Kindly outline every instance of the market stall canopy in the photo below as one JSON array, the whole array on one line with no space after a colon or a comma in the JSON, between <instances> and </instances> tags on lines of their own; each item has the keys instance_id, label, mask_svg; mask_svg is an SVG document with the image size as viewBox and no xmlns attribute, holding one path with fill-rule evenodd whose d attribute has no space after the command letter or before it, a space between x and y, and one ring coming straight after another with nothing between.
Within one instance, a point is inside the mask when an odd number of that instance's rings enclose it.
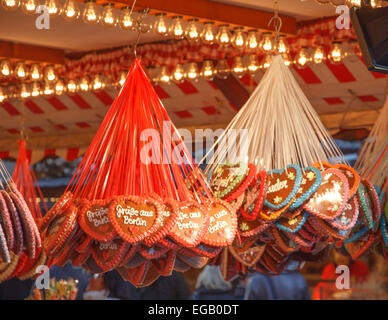
<instances>
[{"instance_id":1,"label":"market stall canopy","mask_svg":"<svg viewBox=\"0 0 388 320\"><path fill-rule=\"evenodd\" d=\"M6 54L20 54L15 59L29 60L24 56L30 52L36 56L31 61L39 60L66 65L61 69L65 74L77 77L83 74L91 75L122 70L131 63L133 49L127 46L136 41L136 32L95 25L88 25L79 20L70 23L59 17L52 19L51 29L42 31L28 26L33 25L37 16L26 16L19 11L9 12L0 9L0 57L12 58ZM309 64L306 68L290 67L298 82L330 132L335 135L340 129L357 128L370 128L377 118L386 96L386 77L381 74L369 72L361 58L356 56L351 59L344 59L341 63L333 64L328 61L318 64ZM28 154L33 163L48 155L57 155L71 161L84 153L118 91L116 86L101 90L32 98L24 99L25 126L28 137ZM253 76L246 74L239 78L234 75L224 79L185 81L181 83L155 84L155 88L170 116L178 128L187 128L192 131L196 128L224 128L245 102L263 75L261 71ZM295 1L291 4L280 1L279 8L285 22L285 26L293 57L302 46L314 47L318 37L327 45L335 38L356 38L352 30L336 30L335 18L315 20L311 22L301 21L335 15L335 8L329 5L321 6L311 0L305 2ZM230 65L237 50L220 50L213 46L188 44L187 40L156 42L164 39L152 32L142 35L138 50L146 67L165 65L171 70L176 64L189 60L200 63L204 59L220 59L228 55ZM0 103L0 158L16 158L21 121L22 100L8 99ZM260 7L255 1L245 0L223 1L200 1L208 5L226 5L230 10L237 7L248 12L272 17L273 1L260 1ZM154 11L163 2L138 0L139 8L149 5ZM229 12L224 15L231 25L239 25L238 21L232 21L234 16ZM36 47L27 49L19 42ZM173 1L162 1L170 8ZM200 9L196 9L197 16L203 14ZM187 10L178 5L175 10ZM154 16L149 16L151 23ZM188 5L194 5L192 0Z\"/></svg>"}]
</instances>

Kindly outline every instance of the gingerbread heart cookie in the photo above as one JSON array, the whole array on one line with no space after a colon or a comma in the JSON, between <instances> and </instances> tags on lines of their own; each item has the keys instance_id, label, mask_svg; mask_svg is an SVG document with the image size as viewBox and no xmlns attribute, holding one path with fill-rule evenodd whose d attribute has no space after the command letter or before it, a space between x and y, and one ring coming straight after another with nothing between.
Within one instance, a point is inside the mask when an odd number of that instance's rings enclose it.
<instances>
[{"instance_id":1,"label":"gingerbread heart cookie","mask_svg":"<svg viewBox=\"0 0 388 320\"><path fill-rule=\"evenodd\" d=\"M229 247L229 251L236 260L247 267L250 268L254 267L263 254L266 248L266 244L257 244L255 239L247 240L242 243L241 246L234 245Z\"/></svg>"},{"instance_id":2,"label":"gingerbread heart cookie","mask_svg":"<svg viewBox=\"0 0 388 320\"><path fill-rule=\"evenodd\" d=\"M84 205L80 213L79 218L79 222L81 227L87 235L98 241L102 241L104 242L112 240L117 234L109 218L109 209L110 201L102 200L94 200Z\"/></svg>"},{"instance_id":3,"label":"gingerbread heart cookie","mask_svg":"<svg viewBox=\"0 0 388 320\"><path fill-rule=\"evenodd\" d=\"M349 188L348 181L344 175L339 169L331 168L322 172L322 180L321 184L309 201L303 206L304 209L324 220L333 220L342 213L349 198Z\"/></svg>"},{"instance_id":4,"label":"gingerbread heart cookie","mask_svg":"<svg viewBox=\"0 0 388 320\"><path fill-rule=\"evenodd\" d=\"M302 181L301 167L291 164L293 165L288 165L285 169L277 170L273 170L268 173L268 187L265 200L264 205L272 209L277 210L284 208L295 196L299 189Z\"/></svg>"},{"instance_id":5,"label":"gingerbread heart cookie","mask_svg":"<svg viewBox=\"0 0 388 320\"><path fill-rule=\"evenodd\" d=\"M279 229L289 232L294 233L298 232L303 226L307 220L309 213L305 211L304 211L296 217L289 219L281 217L275 224Z\"/></svg>"},{"instance_id":6,"label":"gingerbread heart cookie","mask_svg":"<svg viewBox=\"0 0 388 320\"><path fill-rule=\"evenodd\" d=\"M209 217L209 226L201 241L205 244L217 247L222 247L230 245L233 241L236 233L237 223L237 216L235 212L230 205L226 202L222 200L218 199L214 199L212 203L206 204L207 214Z\"/></svg>"},{"instance_id":7,"label":"gingerbread heart cookie","mask_svg":"<svg viewBox=\"0 0 388 320\"><path fill-rule=\"evenodd\" d=\"M202 206L195 202L188 201L180 204L178 211L178 217L176 223L168 235L180 244L189 247L194 247L198 245L208 229L209 223L209 217L205 210Z\"/></svg>"},{"instance_id":8,"label":"gingerbread heart cookie","mask_svg":"<svg viewBox=\"0 0 388 320\"><path fill-rule=\"evenodd\" d=\"M303 205L318 188L320 186L322 179L321 172L317 168L313 167L303 168L301 184L295 196L295 199L291 205L289 209L293 210Z\"/></svg>"},{"instance_id":9,"label":"gingerbread heart cookie","mask_svg":"<svg viewBox=\"0 0 388 320\"><path fill-rule=\"evenodd\" d=\"M160 213L162 209L162 205L155 199L137 196L129 196L125 197L121 196L115 198L109 206L109 218L118 234L129 243L135 243L141 241L155 232L159 227L161 223Z\"/></svg>"}]
</instances>

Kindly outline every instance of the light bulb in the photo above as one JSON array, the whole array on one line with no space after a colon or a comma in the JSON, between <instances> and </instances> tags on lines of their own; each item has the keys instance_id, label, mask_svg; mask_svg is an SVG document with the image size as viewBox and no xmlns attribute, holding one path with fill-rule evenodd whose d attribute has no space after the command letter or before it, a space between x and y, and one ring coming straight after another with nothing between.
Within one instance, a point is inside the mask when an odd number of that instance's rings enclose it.
<instances>
[{"instance_id":1,"label":"light bulb","mask_svg":"<svg viewBox=\"0 0 388 320\"><path fill-rule=\"evenodd\" d=\"M167 23L166 14L164 13L159 13L155 15L156 17L154 28L155 33L159 35L167 35L168 30Z\"/></svg>"},{"instance_id":2,"label":"light bulb","mask_svg":"<svg viewBox=\"0 0 388 320\"><path fill-rule=\"evenodd\" d=\"M59 15L60 15L62 10L61 5L59 0L46 0L45 5L45 6L47 9L50 16L51 17L55 17Z\"/></svg>"},{"instance_id":3,"label":"light bulb","mask_svg":"<svg viewBox=\"0 0 388 320\"><path fill-rule=\"evenodd\" d=\"M40 69L40 65L38 64L32 64L30 68L30 78L32 81L36 81L41 79L42 78L42 74Z\"/></svg>"},{"instance_id":4,"label":"light bulb","mask_svg":"<svg viewBox=\"0 0 388 320\"><path fill-rule=\"evenodd\" d=\"M257 49L259 44L257 36L257 30L253 30L253 29L248 31L248 34L246 42L246 48L251 51L252 51Z\"/></svg>"},{"instance_id":5,"label":"light bulb","mask_svg":"<svg viewBox=\"0 0 388 320\"><path fill-rule=\"evenodd\" d=\"M234 30L234 34L232 38L232 43L235 48L243 48L245 45L245 40L244 29L241 27L236 27Z\"/></svg>"},{"instance_id":6,"label":"light bulb","mask_svg":"<svg viewBox=\"0 0 388 320\"><path fill-rule=\"evenodd\" d=\"M133 24L134 24L133 18L131 14L131 8L127 6L122 8L121 7L120 23L120 27L125 30L129 30L133 28Z\"/></svg>"},{"instance_id":7,"label":"light bulb","mask_svg":"<svg viewBox=\"0 0 388 320\"><path fill-rule=\"evenodd\" d=\"M296 66L301 69L305 68L306 67L308 62L309 62L309 58L308 54L307 49L306 47L302 47L302 48L297 55L295 59Z\"/></svg>"},{"instance_id":8,"label":"light bulb","mask_svg":"<svg viewBox=\"0 0 388 320\"><path fill-rule=\"evenodd\" d=\"M189 21L188 19L188 24L186 28L185 35L188 40L193 41L198 41L199 37L199 32L198 19L190 19Z\"/></svg>"},{"instance_id":9,"label":"light bulb","mask_svg":"<svg viewBox=\"0 0 388 320\"><path fill-rule=\"evenodd\" d=\"M12 73L12 66L9 60L1 60L0 63L0 75L6 77L6 76L10 76Z\"/></svg>"},{"instance_id":10,"label":"light bulb","mask_svg":"<svg viewBox=\"0 0 388 320\"><path fill-rule=\"evenodd\" d=\"M230 73L230 69L228 64L226 60L224 59L220 59L222 60L219 60L216 66L216 74L218 78L223 79L227 79Z\"/></svg>"},{"instance_id":11,"label":"light bulb","mask_svg":"<svg viewBox=\"0 0 388 320\"><path fill-rule=\"evenodd\" d=\"M37 0L22 0L21 5L21 9L24 13L29 15L34 14L35 14L37 6L39 5L39 1Z\"/></svg>"},{"instance_id":12,"label":"light bulb","mask_svg":"<svg viewBox=\"0 0 388 320\"><path fill-rule=\"evenodd\" d=\"M74 80L69 80L67 84L67 91L70 93L75 93L77 91L78 87L77 82Z\"/></svg>"},{"instance_id":13,"label":"light bulb","mask_svg":"<svg viewBox=\"0 0 388 320\"><path fill-rule=\"evenodd\" d=\"M20 4L20 0L1 0L1 4L4 9L8 11L13 11L17 10Z\"/></svg>"},{"instance_id":14,"label":"light bulb","mask_svg":"<svg viewBox=\"0 0 388 320\"><path fill-rule=\"evenodd\" d=\"M329 61L333 64L337 64L341 63L343 56L343 54L341 46L342 42L340 41L334 41L330 49L328 56Z\"/></svg>"},{"instance_id":15,"label":"light bulb","mask_svg":"<svg viewBox=\"0 0 388 320\"><path fill-rule=\"evenodd\" d=\"M266 32L262 34L262 39L260 43L260 48L265 52L271 52L273 48L273 44L272 37L271 33L267 32Z\"/></svg>"},{"instance_id":16,"label":"light bulb","mask_svg":"<svg viewBox=\"0 0 388 320\"><path fill-rule=\"evenodd\" d=\"M169 69L165 66L162 66L160 70L159 82L160 81L162 83L168 83L170 80L170 76L168 70Z\"/></svg>"},{"instance_id":17,"label":"light bulb","mask_svg":"<svg viewBox=\"0 0 388 320\"><path fill-rule=\"evenodd\" d=\"M6 91L5 93L5 88L1 87L0 88L0 103L4 102L7 98Z\"/></svg>"},{"instance_id":18,"label":"light bulb","mask_svg":"<svg viewBox=\"0 0 388 320\"><path fill-rule=\"evenodd\" d=\"M94 78L92 82L92 89L96 91L102 90L106 86L105 81L105 79L103 75L99 74L97 74Z\"/></svg>"},{"instance_id":19,"label":"light bulb","mask_svg":"<svg viewBox=\"0 0 388 320\"><path fill-rule=\"evenodd\" d=\"M261 67L262 69L266 69L269 68L272 62L272 56L270 54L266 54L268 55L265 55L262 62L261 63Z\"/></svg>"},{"instance_id":20,"label":"light bulb","mask_svg":"<svg viewBox=\"0 0 388 320\"><path fill-rule=\"evenodd\" d=\"M80 11L76 2L74 1L76 0L67 0L64 6L63 10L62 15L66 20L71 21L75 20L79 17L80 13Z\"/></svg>"},{"instance_id":21,"label":"light bulb","mask_svg":"<svg viewBox=\"0 0 388 320\"><path fill-rule=\"evenodd\" d=\"M278 39L278 42L275 44L274 49L275 53L279 54L288 53L289 51L288 47L285 40L285 35L280 35Z\"/></svg>"},{"instance_id":22,"label":"light bulb","mask_svg":"<svg viewBox=\"0 0 388 320\"><path fill-rule=\"evenodd\" d=\"M242 58L243 57L237 56L234 58L234 62L232 66L232 72L239 78L243 76L246 71L246 69L244 66Z\"/></svg>"},{"instance_id":23,"label":"light bulb","mask_svg":"<svg viewBox=\"0 0 388 320\"><path fill-rule=\"evenodd\" d=\"M53 65L50 65L45 68L45 80L51 82L52 82L58 79L57 78L55 70Z\"/></svg>"},{"instance_id":24,"label":"light bulb","mask_svg":"<svg viewBox=\"0 0 388 320\"><path fill-rule=\"evenodd\" d=\"M31 92L31 96L33 97L37 97L41 95L42 93L41 88L39 82L35 82L37 81L33 82Z\"/></svg>"},{"instance_id":25,"label":"light bulb","mask_svg":"<svg viewBox=\"0 0 388 320\"><path fill-rule=\"evenodd\" d=\"M247 68L249 72L253 74L257 72L260 68L259 62L258 60L258 56L254 54L251 54L249 57L249 62Z\"/></svg>"},{"instance_id":26,"label":"light bulb","mask_svg":"<svg viewBox=\"0 0 388 320\"><path fill-rule=\"evenodd\" d=\"M217 43L220 45L226 46L230 44L232 36L229 30L229 25L225 24L219 26L219 30L217 34L216 39Z\"/></svg>"},{"instance_id":27,"label":"light bulb","mask_svg":"<svg viewBox=\"0 0 388 320\"><path fill-rule=\"evenodd\" d=\"M184 80L185 76L185 74L183 66L181 64L177 64L173 71L172 75L173 79L176 83L180 83Z\"/></svg>"},{"instance_id":28,"label":"light bulb","mask_svg":"<svg viewBox=\"0 0 388 320\"><path fill-rule=\"evenodd\" d=\"M200 75L201 73L201 76L208 80L213 80L214 76L215 76L215 72L213 62L210 60L204 60L201 70Z\"/></svg>"},{"instance_id":29,"label":"light bulb","mask_svg":"<svg viewBox=\"0 0 388 320\"><path fill-rule=\"evenodd\" d=\"M56 82L55 87L55 94L58 95L62 95L64 93L65 89L65 85L63 80L61 79L60 79Z\"/></svg>"},{"instance_id":30,"label":"light bulb","mask_svg":"<svg viewBox=\"0 0 388 320\"><path fill-rule=\"evenodd\" d=\"M187 67L186 75L188 79L192 80L196 80L197 79L199 75L199 71L197 63L193 62L192 62L188 64Z\"/></svg>"},{"instance_id":31,"label":"light bulb","mask_svg":"<svg viewBox=\"0 0 388 320\"><path fill-rule=\"evenodd\" d=\"M361 0L346 0L346 4L351 7L354 6L361 7Z\"/></svg>"},{"instance_id":32,"label":"light bulb","mask_svg":"<svg viewBox=\"0 0 388 320\"><path fill-rule=\"evenodd\" d=\"M89 79L86 77L82 77L79 83L79 89L84 92L89 90L90 88Z\"/></svg>"},{"instance_id":33,"label":"light bulb","mask_svg":"<svg viewBox=\"0 0 388 320\"><path fill-rule=\"evenodd\" d=\"M382 0L371 0L370 2L370 6L373 8L378 8L382 7Z\"/></svg>"},{"instance_id":34,"label":"light bulb","mask_svg":"<svg viewBox=\"0 0 388 320\"><path fill-rule=\"evenodd\" d=\"M288 67L289 66L292 64L292 61L288 53L283 53L282 56L284 64Z\"/></svg>"},{"instance_id":35,"label":"light bulb","mask_svg":"<svg viewBox=\"0 0 388 320\"><path fill-rule=\"evenodd\" d=\"M322 46L320 46L316 48L313 54L313 59L312 59L315 64L319 64L323 62L326 59L324 49Z\"/></svg>"},{"instance_id":36,"label":"light bulb","mask_svg":"<svg viewBox=\"0 0 388 320\"><path fill-rule=\"evenodd\" d=\"M20 92L20 97L23 99L29 98L31 95L31 93L29 87L26 83L22 83L21 85Z\"/></svg>"},{"instance_id":37,"label":"light bulb","mask_svg":"<svg viewBox=\"0 0 388 320\"><path fill-rule=\"evenodd\" d=\"M121 71L119 75L119 79L118 84L121 88L124 84L128 73L127 71Z\"/></svg>"},{"instance_id":38,"label":"light bulb","mask_svg":"<svg viewBox=\"0 0 388 320\"><path fill-rule=\"evenodd\" d=\"M149 23L146 20L147 14L148 14L146 9L142 9L144 10L140 10L136 13L138 13L141 20L141 17L145 18L143 20L139 22L139 29L141 33L146 33L152 31L153 26Z\"/></svg>"},{"instance_id":39,"label":"light bulb","mask_svg":"<svg viewBox=\"0 0 388 320\"><path fill-rule=\"evenodd\" d=\"M25 79L28 75L26 67L27 66L23 63L25 62L18 62L15 67L15 72L17 77L21 79Z\"/></svg>"},{"instance_id":40,"label":"light bulb","mask_svg":"<svg viewBox=\"0 0 388 320\"><path fill-rule=\"evenodd\" d=\"M54 88L52 84L53 83L45 82L44 88L43 90L43 94L47 96L52 96L55 92Z\"/></svg>"},{"instance_id":41,"label":"light bulb","mask_svg":"<svg viewBox=\"0 0 388 320\"><path fill-rule=\"evenodd\" d=\"M209 44L213 44L215 40L214 22L205 22L204 25L204 27L201 34L201 38L204 43Z\"/></svg>"},{"instance_id":42,"label":"light bulb","mask_svg":"<svg viewBox=\"0 0 388 320\"><path fill-rule=\"evenodd\" d=\"M85 23L91 24L95 24L99 22L101 17L100 16L100 12L95 0L88 0L86 1L85 2L85 7L83 13L83 19Z\"/></svg>"},{"instance_id":43,"label":"light bulb","mask_svg":"<svg viewBox=\"0 0 388 320\"><path fill-rule=\"evenodd\" d=\"M182 16L174 16L172 19L172 24L170 30L170 34L176 39L182 39L184 36L184 28L182 18Z\"/></svg>"},{"instance_id":44,"label":"light bulb","mask_svg":"<svg viewBox=\"0 0 388 320\"><path fill-rule=\"evenodd\" d=\"M101 19L102 24L106 26L110 26L111 27L116 25L118 21L116 14L114 10L114 4L112 3L106 3L102 6L104 7L102 14Z\"/></svg>"}]
</instances>

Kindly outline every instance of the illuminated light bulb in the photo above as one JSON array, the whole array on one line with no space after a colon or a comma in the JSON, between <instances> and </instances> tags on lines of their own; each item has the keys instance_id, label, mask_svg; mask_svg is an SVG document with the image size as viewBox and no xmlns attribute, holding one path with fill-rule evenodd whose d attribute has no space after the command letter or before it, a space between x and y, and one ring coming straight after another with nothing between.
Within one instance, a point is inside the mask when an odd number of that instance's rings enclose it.
<instances>
[{"instance_id":1,"label":"illuminated light bulb","mask_svg":"<svg viewBox=\"0 0 388 320\"><path fill-rule=\"evenodd\" d=\"M221 79L227 79L230 73L230 69L228 64L226 60L224 59L220 59L222 60L219 60L216 66L216 76Z\"/></svg>"},{"instance_id":2,"label":"illuminated light bulb","mask_svg":"<svg viewBox=\"0 0 388 320\"><path fill-rule=\"evenodd\" d=\"M90 88L89 79L86 77L82 77L79 83L79 89L84 92L89 90Z\"/></svg>"},{"instance_id":3,"label":"illuminated light bulb","mask_svg":"<svg viewBox=\"0 0 388 320\"><path fill-rule=\"evenodd\" d=\"M139 29L141 33L146 33L152 31L153 26L150 23L146 22L146 19L143 19L143 21L140 21L139 25ZM139 10L138 13L140 16L145 18L147 16L148 12L145 8L144 10Z\"/></svg>"},{"instance_id":4,"label":"illuminated light bulb","mask_svg":"<svg viewBox=\"0 0 388 320\"><path fill-rule=\"evenodd\" d=\"M289 51L288 47L285 40L285 35L280 35L278 39L278 42L275 44L274 49L275 53L279 54L288 53Z\"/></svg>"},{"instance_id":5,"label":"illuminated light bulb","mask_svg":"<svg viewBox=\"0 0 388 320\"><path fill-rule=\"evenodd\" d=\"M229 25L225 24L219 26L219 30L217 35L216 38L217 43L220 45L226 46L230 44L232 36L229 30Z\"/></svg>"},{"instance_id":6,"label":"illuminated light bulb","mask_svg":"<svg viewBox=\"0 0 388 320\"><path fill-rule=\"evenodd\" d=\"M313 59L312 59L315 64L319 64L323 62L326 58L324 50L325 49L321 46L320 46L316 48L313 54Z\"/></svg>"},{"instance_id":7,"label":"illuminated light bulb","mask_svg":"<svg viewBox=\"0 0 388 320\"><path fill-rule=\"evenodd\" d=\"M288 53L283 53L282 56L284 64L288 67L289 66L292 64L292 61Z\"/></svg>"},{"instance_id":8,"label":"illuminated light bulb","mask_svg":"<svg viewBox=\"0 0 388 320\"><path fill-rule=\"evenodd\" d=\"M382 7L382 1L380 0L371 0L370 2L370 6L373 8L378 8Z\"/></svg>"},{"instance_id":9,"label":"illuminated light bulb","mask_svg":"<svg viewBox=\"0 0 388 320\"><path fill-rule=\"evenodd\" d=\"M188 24L186 28L185 35L188 40L193 41L198 41L200 36L199 32L198 19L190 19L189 21L188 19Z\"/></svg>"},{"instance_id":10,"label":"illuminated light bulb","mask_svg":"<svg viewBox=\"0 0 388 320\"><path fill-rule=\"evenodd\" d=\"M272 56L268 54L264 57L264 58L261 64L261 68L264 69L265 69L269 68L272 62Z\"/></svg>"},{"instance_id":11,"label":"illuminated light bulb","mask_svg":"<svg viewBox=\"0 0 388 320\"><path fill-rule=\"evenodd\" d=\"M95 24L99 22L101 17L100 16L99 8L97 5L95 0L89 0L85 1L85 7L83 13L83 21L86 23L91 24Z\"/></svg>"},{"instance_id":12,"label":"illuminated light bulb","mask_svg":"<svg viewBox=\"0 0 388 320\"><path fill-rule=\"evenodd\" d=\"M253 29L248 31L248 35L246 41L246 47L247 49L252 51L257 49L259 45L257 34L257 30L253 30Z\"/></svg>"},{"instance_id":13,"label":"illuminated light bulb","mask_svg":"<svg viewBox=\"0 0 388 320\"><path fill-rule=\"evenodd\" d=\"M241 27L236 27L234 30L234 34L231 41L234 47L239 48L243 48L245 45L245 40L244 29Z\"/></svg>"},{"instance_id":14,"label":"illuminated light bulb","mask_svg":"<svg viewBox=\"0 0 388 320\"><path fill-rule=\"evenodd\" d=\"M20 92L20 97L23 99L29 98L31 95L31 91L30 93L29 87L26 83L22 83L21 85Z\"/></svg>"},{"instance_id":15,"label":"illuminated light bulb","mask_svg":"<svg viewBox=\"0 0 388 320\"><path fill-rule=\"evenodd\" d=\"M155 15L156 17L154 28L155 33L159 35L167 35L168 29L166 15L165 13L159 13Z\"/></svg>"},{"instance_id":16,"label":"illuminated light bulb","mask_svg":"<svg viewBox=\"0 0 388 320\"><path fill-rule=\"evenodd\" d=\"M45 68L45 76L44 76L46 81L52 82L57 80L57 78L54 67L53 65L50 65Z\"/></svg>"},{"instance_id":17,"label":"illuminated light bulb","mask_svg":"<svg viewBox=\"0 0 388 320\"><path fill-rule=\"evenodd\" d=\"M183 23L182 16L175 16L173 17L172 18L172 24L170 30L170 34L176 39L181 39L185 36Z\"/></svg>"},{"instance_id":18,"label":"illuminated light bulb","mask_svg":"<svg viewBox=\"0 0 388 320\"><path fill-rule=\"evenodd\" d=\"M204 25L204 27L201 34L201 38L204 43L209 44L213 44L215 40L214 22L205 22Z\"/></svg>"},{"instance_id":19,"label":"illuminated light bulb","mask_svg":"<svg viewBox=\"0 0 388 320\"><path fill-rule=\"evenodd\" d=\"M162 83L169 83L169 82L171 78L169 74L168 69L166 66L162 66L160 71L159 80Z\"/></svg>"},{"instance_id":20,"label":"illuminated light bulb","mask_svg":"<svg viewBox=\"0 0 388 320\"><path fill-rule=\"evenodd\" d=\"M309 56L306 47L302 47L302 48L299 52L295 58L295 62L296 66L300 69L302 69L306 67L308 62L309 62Z\"/></svg>"},{"instance_id":21,"label":"illuminated light bulb","mask_svg":"<svg viewBox=\"0 0 388 320\"><path fill-rule=\"evenodd\" d=\"M39 1L37 0L23 0L21 3L21 9L23 12L24 13L29 15L34 14L35 14L36 9L39 4Z\"/></svg>"},{"instance_id":22,"label":"illuminated light bulb","mask_svg":"<svg viewBox=\"0 0 388 320\"><path fill-rule=\"evenodd\" d=\"M201 76L208 80L212 80L214 78L215 74L214 66L212 61L210 60L204 60L201 70L200 75L201 73Z\"/></svg>"},{"instance_id":23,"label":"illuminated light bulb","mask_svg":"<svg viewBox=\"0 0 388 320\"><path fill-rule=\"evenodd\" d=\"M26 78L28 74L27 75L26 65L22 62L20 62L16 64L15 71L16 76L21 79L25 79Z\"/></svg>"},{"instance_id":24,"label":"illuminated light bulb","mask_svg":"<svg viewBox=\"0 0 388 320\"><path fill-rule=\"evenodd\" d=\"M52 84L53 83L45 82L44 88L43 90L43 94L47 96L52 96L55 92L54 88Z\"/></svg>"},{"instance_id":25,"label":"illuminated light bulb","mask_svg":"<svg viewBox=\"0 0 388 320\"><path fill-rule=\"evenodd\" d=\"M119 78L118 85L122 87L124 85L127 75L128 72L126 71L121 71L119 75Z\"/></svg>"},{"instance_id":26,"label":"illuminated light bulb","mask_svg":"<svg viewBox=\"0 0 388 320\"><path fill-rule=\"evenodd\" d=\"M134 24L134 22L133 18L131 14L131 8L127 6L122 8L121 9L121 13L119 21L120 27L125 30L129 30L133 28Z\"/></svg>"},{"instance_id":27,"label":"illuminated light bulb","mask_svg":"<svg viewBox=\"0 0 388 320\"><path fill-rule=\"evenodd\" d=\"M0 70L1 76L10 76L12 73L12 68L11 64L9 60L1 60L0 63Z\"/></svg>"},{"instance_id":28,"label":"illuminated light bulb","mask_svg":"<svg viewBox=\"0 0 388 320\"><path fill-rule=\"evenodd\" d=\"M265 52L271 52L273 48L273 44L272 37L271 33L267 32L266 32L262 34L262 39L260 43L260 48Z\"/></svg>"},{"instance_id":29,"label":"illuminated light bulb","mask_svg":"<svg viewBox=\"0 0 388 320\"><path fill-rule=\"evenodd\" d=\"M45 4L44 4L47 9L50 16L51 17L55 17L61 14L62 10L61 5L59 1L60 0L46 0Z\"/></svg>"},{"instance_id":30,"label":"illuminated light bulb","mask_svg":"<svg viewBox=\"0 0 388 320\"><path fill-rule=\"evenodd\" d=\"M249 56L249 62L247 68L249 72L253 74L257 72L260 68L260 65L258 60L258 56L254 54L253 54Z\"/></svg>"},{"instance_id":31,"label":"illuminated light bulb","mask_svg":"<svg viewBox=\"0 0 388 320\"><path fill-rule=\"evenodd\" d=\"M30 68L30 77L32 81L36 81L41 79L42 77L42 75L39 64L32 64Z\"/></svg>"},{"instance_id":32,"label":"illuminated light bulb","mask_svg":"<svg viewBox=\"0 0 388 320\"><path fill-rule=\"evenodd\" d=\"M67 84L67 91L70 93L75 93L77 91L78 87L77 82L74 80L69 80Z\"/></svg>"},{"instance_id":33,"label":"illuminated light bulb","mask_svg":"<svg viewBox=\"0 0 388 320\"><path fill-rule=\"evenodd\" d=\"M243 62L242 57L238 56L234 58L234 62L232 66L232 72L239 78L243 76L246 71L246 69L244 66Z\"/></svg>"},{"instance_id":34,"label":"illuminated light bulb","mask_svg":"<svg viewBox=\"0 0 388 320\"><path fill-rule=\"evenodd\" d=\"M0 87L0 103L4 102L7 98L7 96L5 92L5 89L2 87Z\"/></svg>"},{"instance_id":35,"label":"illuminated light bulb","mask_svg":"<svg viewBox=\"0 0 388 320\"><path fill-rule=\"evenodd\" d=\"M17 10L20 4L20 0L2 0L1 3L2 7L6 10L9 11L13 11Z\"/></svg>"},{"instance_id":36,"label":"illuminated light bulb","mask_svg":"<svg viewBox=\"0 0 388 320\"><path fill-rule=\"evenodd\" d=\"M172 75L173 80L177 83L181 83L184 79L185 78L185 74L183 66L180 64L178 64L174 69Z\"/></svg>"},{"instance_id":37,"label":"illuminated light bulb","mask_svg":"<svg viewBox=\"0 0 388 320\"><path fill-rule=\"evenodd\" d=\"M333 64L337 64L341 63L343 56L343 54L341 46L342 42L340 41L333 41L332 45L329 52L328 57L329 61Z\"/></svg>"},{"instance_id":38,"label":"illuminated light bulb","mask_svg":"<svg viewBox=\"0 0 388 320\"><path fill-rule=\"evenodd\" d=\"M199 69L197 64L198 63L192 62L188 64L187 69L186 75L188 79L192 80L196 80L198 78L199 74Z\"/></svg>"},{"instance_id":39,"label":"illuminated light bulb","mask_svg":"<svg viewBox=\"0 0 388 320\"><path fill-rule=\"evenodd\" d=\"M69 21L77 20L80 14L80 11L77 4L74 0L67 0L64 6L62 14L63 18L64 18Z\"/></svg>"},{"instance_id":40,"label":"illuminated light bulb","mask_svg":"<svg viewBox=\"0 0 388 320\"><path fill-rule=\"evenodd\" d=\"M115 26L118 22L118 20L116 14L114 10L114 4L112 3L106 3L102 6L104 7L100 21L101 21L103 25L111 27Z\"/></svg>"},{"instance_id":41,"label":"illuminated light bulb","mask_svg":"<svg viewBox=\"0 0 388 320\"><path fill-rule=\"evenodd\" d=\"M33 97L37 97L41 95L42 93L41 88L39 82L35 82L37 81L33 82L31 92L31 96Z\"/></svg>"},{"instance_id":42,"label":"illuminated light bulb","mask_svg":"<svg viewBox=\"0 0 388 320\"><path fill-rule=\"evenodd\" d=\"M346 0L346 4L349 6L354 6L361 7L361 0Z\"/></svg>"},{"instance_id":43,"label":"illuminated light bulb","mask_svg":"<svg viewBox=\"0 0 388 320\"><path fill-rule=\"evenodd\" d=\"M104 76L100 74L97 74L94 78L92 82L92 89L96 91L103 89L106 86Z\"/></svg>"},{"instance_id":44,"label":"illuminated light bulb","mask_svg":"<svg viewBox=\"0 0 388 320\"><path fill-rule=\"evenodd\" d=\"M55 87L55 94L57 95L61 95L65 92L65 88L66 88L63 80L61 79L60 79L56 82Z\"/></svg>"}]
</instances>

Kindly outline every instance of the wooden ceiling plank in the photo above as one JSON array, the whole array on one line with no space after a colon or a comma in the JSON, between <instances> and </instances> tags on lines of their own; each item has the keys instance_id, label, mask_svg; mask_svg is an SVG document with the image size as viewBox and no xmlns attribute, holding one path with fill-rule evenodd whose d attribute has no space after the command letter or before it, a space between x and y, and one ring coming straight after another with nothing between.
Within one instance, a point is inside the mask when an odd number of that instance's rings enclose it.
<instances>
[{"instance_id":1,"label":"wooden ceiling plank","mask_svg":"<svg viewBox=\"0 0 388 320\"><path fill-rule=\"evenodd\" d=\"M246 88L232 75L225 79L221 79L217 77L212 81L216 86L224 95L229 102L233 105L239 109L242 107L249 98L250 95Z\"/></svg>"},{"instance_id":2,"label":"wooden ceiling plank","mask_svg":"<svg viewBox=\"0 0 388 320\"><path fill-rule=\"evenodd\" d=\"M65 55L64 50L44 47L26 44L16 43L5 41L0 40L0 58L5 58L13 60L21 60L29 62L36 62L52 64L63 65Z\"/></svg>"}]
</instances>

